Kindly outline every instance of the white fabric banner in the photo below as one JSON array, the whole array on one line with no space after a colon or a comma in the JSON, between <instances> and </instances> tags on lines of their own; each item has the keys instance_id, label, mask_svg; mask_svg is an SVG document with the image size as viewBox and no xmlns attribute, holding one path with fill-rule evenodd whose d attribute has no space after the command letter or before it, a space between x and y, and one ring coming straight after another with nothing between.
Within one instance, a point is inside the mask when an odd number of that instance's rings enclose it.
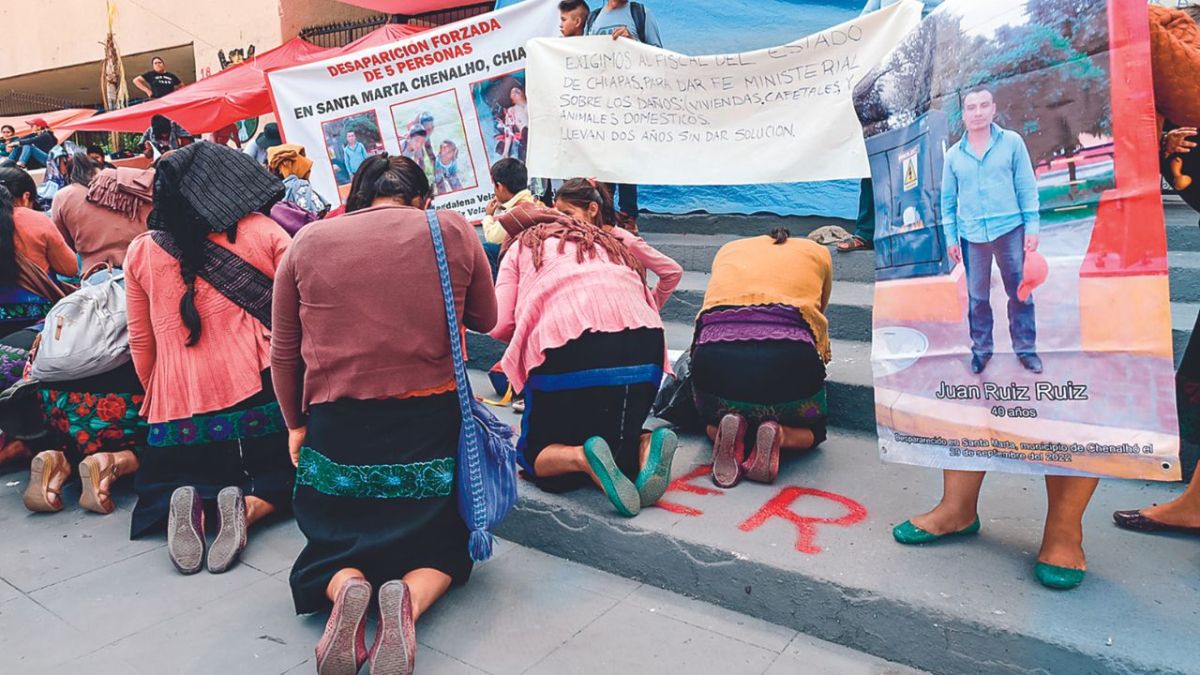
<instances>
[{"instance_id":1,"label":"white fabric banner","mask_svg":"<svg viewBox=\"0 0 1200 675\"><path fill-rule=\"evenodd\" d=\"M285 142L302 144L314 162L311 181L315 189L335 205L346 200L354 173L367 157L385 152L410 157L424 169L435 192L436 207L454 209L473 221L481 218L494 194L489 167L504 156L524 159L528 141L529 117L525 93L525 44L530 38L558 35L558 0L528 0L517 5L430 30L389 45L266 73Z\"/></svg>"},{"instance_id":2,"label":"white fabric banner","mask_svg":"<svg viewBox=\"0 0 1200 675\"><path fill-rule=\"evenodd\" d=\"M795 182L855 178L869 176L867 154L852 98L854 85L921 21L922 4L914 0L904 0L896 5L782 46L739 54L690 57L628 40L603 37L540 39L529 42L529 106L532 135L528 164L532 175L562 178L586 175L610 182L671 185L721 185Z\"/></svg>"}]
</instances>

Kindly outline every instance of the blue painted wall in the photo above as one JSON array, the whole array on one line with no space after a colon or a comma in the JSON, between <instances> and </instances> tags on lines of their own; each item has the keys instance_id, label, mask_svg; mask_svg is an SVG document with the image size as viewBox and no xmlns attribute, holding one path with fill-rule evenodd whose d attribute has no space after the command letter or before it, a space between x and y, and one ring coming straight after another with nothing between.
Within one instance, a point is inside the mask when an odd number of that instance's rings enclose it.
<instances>
[{"instance_id":1,"label":"blue painted wall","mask_svg":"<svg viewBox=\"0 0 1200 675\"><path fill-rule=\"evenodd\" d=\"M862 0L642 0L657 17L666 48L688 54L730 53L764 48L786 43L853 18L866 3ZM853 219L858 211L858 181L741 186L688 187L646 186L641 192L641 208L660 213L686 213L700 211L715 213L773 213L783 215L822 215ZM497 7L516 4L522 0L498 0ZM605 0L588 0L594 8ZM811 157L802 161L821 162L821 157Z\"/></svg>"}]
</instances>

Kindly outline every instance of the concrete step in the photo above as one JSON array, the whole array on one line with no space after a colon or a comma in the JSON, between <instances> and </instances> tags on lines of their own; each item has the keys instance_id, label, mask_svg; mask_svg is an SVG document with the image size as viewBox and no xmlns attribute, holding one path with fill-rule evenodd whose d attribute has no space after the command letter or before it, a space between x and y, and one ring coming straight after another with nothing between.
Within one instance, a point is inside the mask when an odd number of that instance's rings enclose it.
<instances>
[{"instance_id":1,"label":"concrete step","mask_svg":"<svg viewBox=\"0 0 1200 675\"><path fill-rule=\"evenodd\" d=\"M1032 576L1044 515L1043 483L1036 477L990 475L981 504L982 535L935 546L904 548L891 541L891 526L930 508L941 494L939 472L881 463L874 438L834 431L822 449L807 456L786 459L776 485L743 484L728 492L714 488L704 469L712 450L706 439L685 436L674 465L675 482L662 504L633 519L621 519L598 491L588 489L555 496L522 482L520 503L500 529L511 540L629 578L680 593L817 637L934 673L1177 673L1192 668L1195 634L1200 628L1200 584L1193 570L1194 544L1181 538L1143 536L1121 531L1111 524L1110 512L1168 500L1179 488L1135 482L1104 481L1085 519L1090 572L1083 587L1067 594L1043 589ZM502 411L502 420L518 418Z\"/></svg>"},{"instance_id":2,"label":"concrete step","mask_svg":"<svg viewBox=\"0 0 1200 675\"><path fill-rule=\"evenodd\" d=\"M721 246L739 237L730 235L700 235L643 233L643 238L662 252L678 261L687 272L710 273L713 260ZM1171 296L1173 301L1200 303L1200 250L1172 250L1169 254ZM848 254L834 254L834 281L870 284L875 280L874 256L867 251Z\"/></svg>"},{"instance_id":3,"label":"concrete step","mask_svg":"<svg viewBox=\"0 0 1200 675\"><path fill-rule=\"evenodd\" d=\"M747 237L765 234L778 227L786 227L796 236L806 236L819 227L836 225L853 234L855 230L855 223L849 220L820 217L787 217L770 214L738 215L718 215L702 213L679 215L644 213L639 219L639 226L643 234L723 235L735 237ZM1169 249L1173 251L1200 251L1200 216L1177 197L1169 196L1164 198L1164 209Z\"/></svg>"}]
</instances>

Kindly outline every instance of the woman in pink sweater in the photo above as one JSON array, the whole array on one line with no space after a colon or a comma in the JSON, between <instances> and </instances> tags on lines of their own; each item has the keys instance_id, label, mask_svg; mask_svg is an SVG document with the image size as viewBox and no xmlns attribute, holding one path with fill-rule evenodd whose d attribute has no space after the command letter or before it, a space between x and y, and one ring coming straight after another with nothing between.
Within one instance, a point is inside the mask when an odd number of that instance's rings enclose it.
<instances>
[{"instance_id":1,"label":"woman in pink sweater","mask_svg":"<svg viewBox=\"0 0 1200 675\"><path fill-rule=\"evenodd\" d=\"M565 214L588 223L592 223L621 240L632 255L646 271L651 272L658 278L653 291L653 297L656 308L661 311L682 279L683 270L680 264L648 244L639 236L625 229L617 227L617 218L611 194L606 185L593 179L575 178L565 182L556 194L555 208Z\"/></svg>"},{"instance_id":2,"label":"woman in pink sweater","mask_svg":"<svg viewBox=\"0 0 1200 675\"><path fill-rule=\"evenodd\" d=\"M130 528L133 537L166 527L170 559L183 574L197 573L206 559L205 530L214 525L204 511L215 504L216 536L206 552L209 572L222 573L234 563L247 543L247 527L289 503L295 473L288 457L286 427L272 388L269 368L272 282L291 238L264 213L283 193L283 185L245 154L211 143L197 143L164 156L157 164L150 231L132 242L126 260L129 336L133 361L146 393L141 412L150 425L134 486L139 497Z\"/></svg>"},{"instance_id":3,"label":"woman in pink sweater","mask_svg":"<svg viewBox=\"0 0 1200 675\"><path fill-rule=\"evenodd\" d=\"M590 480L600 486L620 514L630 517L659 500L666 489L677 441L673 433L663 428L651 434L642 430L666 366L665 337L656 299L647 286L643 266L620 237L589 222L571 219L537 225L517 235L503 258L497 283L498 321L491 337L510 343L500 364L516 390L524 390L526 405L519 444L525 468L545 490L561 490Z\"/></svg>"}]
</instances>

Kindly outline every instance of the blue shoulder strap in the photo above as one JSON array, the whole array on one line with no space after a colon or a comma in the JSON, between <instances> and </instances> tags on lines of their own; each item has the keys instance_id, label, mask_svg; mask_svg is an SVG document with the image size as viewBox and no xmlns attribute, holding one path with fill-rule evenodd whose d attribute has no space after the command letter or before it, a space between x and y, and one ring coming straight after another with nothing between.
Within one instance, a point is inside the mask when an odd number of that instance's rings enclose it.
<instances>
[{"instance_id":1,"label":"blue shoulder strap","mask_svg":"<svg viewBox=\"0 0 1200 675\"><path fill-rule=\"evenodd\" d=\"M472 489L471 498L475 521L467 523L469 529L474 530L484 527L486 522L486 504L478 497L483 491L482 461L479 435L471 408L471 388L466 372L461 330L459 325L450 274L440 226L435 209L429 209L426 214L435 252L450 339L456 386L462 420L462 438L459 455L460 471L466 471Z\"/></svg>"},{"instance_id":2,"label":"blue shoulder strap","mask_svg":"<svg viewBox=\"0 0 1200 675\"><path fill-rule=\"evenodd\" d=\"M452 284L440 225L435 211L431 209L426 212L435 252L450 338L452 357L454 365L456 385L462 414L465 422L471 418L470 399L470 386L467 378L462 343L462 335L458 320Z\"/></svg>"},{"instance_id":3,"label":"blue shoulder strap","mask_svg":"<svg viewBox=\"0 0 1200 675\"><path fill-rule=\"evenodd\" d=\"M643 43L647 43L646 29L647 19L646 7L641 2L630 2L631 14L634 20L638 41Z\"/></svg>"}]
</instances>

